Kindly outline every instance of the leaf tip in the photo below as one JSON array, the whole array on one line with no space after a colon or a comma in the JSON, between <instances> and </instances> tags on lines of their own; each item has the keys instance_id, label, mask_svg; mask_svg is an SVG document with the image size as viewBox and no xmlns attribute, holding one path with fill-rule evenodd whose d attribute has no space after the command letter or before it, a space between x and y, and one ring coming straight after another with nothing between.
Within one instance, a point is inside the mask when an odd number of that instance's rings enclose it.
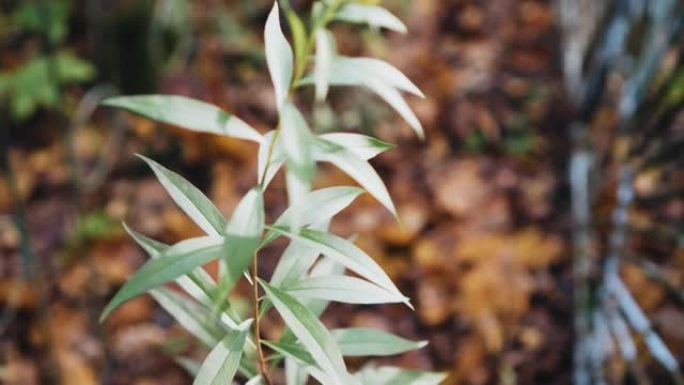
<instances>
[{"instance_id":1,"label":"leaf tip","mask_svg":"<svg viewBox=\"0 0 684 385\"><path fill-rule=\"evenodd\" d=\"M99 324L101 324L105 323L108 318L111 314L114 309L110 306L112 305L107 305L103 311L102 312L98 320Z\"/></svg>"},{"instance_id":2,"label":"leaf tip","mask_svg":"<svg viewBox=\"0 0 684 385\"><path fill-rule=\"evenodd\" d=\"M139 153L135 153L134 156L135 156L149 164L152 160L144 155Z\"/></svg>"},{"instance_id":3,"label":"leaf tip","mask_svg":"<svg viewBox=\"0 0 684 385\"><path fill-rule=\"evenodd\" d=\"M121 107L121 102L120 104L121 98L119 97L115 96L113 97L109 97L104 99L100 101L99 105L101 106L110 107Z\"/></svg>"},{"instance_id":4,"label":"leaf tip","mask_svg":"<svg viewBox=\"0 0 684 385\"><path fill-rule=\"evenodd\" d=\"M275 14L275 15L279 15L279 4L277 0L274 0L274 3L269 16Z\"/></svg>"},{"instance_id":5,"label":"leaf tip","mask_svg":"<svg viewBox=\"0 0 684 385\"><path fill-rule=\"evenodd\" d=\"M251 326L253 324L254 320L253 318L250 318L246 320L238 325L236 325L238 326L234 329L240 332L244 332L248 330Z\"/></svg>"},{"instance_id":6,"label":"leaf tip","mask_svg":"<svg viewBox=\"0 0 684 385\"><path fill-rule=\"evenodd\" d=\"M422 125L418 125L417 127L414 127L414 129L418 138L421 142L425 142L426 140L426 136L423 128Z\"/></svg>"},{"instance_id":7,"label":"leaf tip","mask_svg":"<svg viewBox=\"0 0 684 385\"><path fill-rule=\"evenodd\" d=\"M393 216L396 223L399 228L399 230L404 231L406 230L404 223L396 210L396 208L392 207L392 211L391 209L390 211Z\"/></svg>"}]
</instances>

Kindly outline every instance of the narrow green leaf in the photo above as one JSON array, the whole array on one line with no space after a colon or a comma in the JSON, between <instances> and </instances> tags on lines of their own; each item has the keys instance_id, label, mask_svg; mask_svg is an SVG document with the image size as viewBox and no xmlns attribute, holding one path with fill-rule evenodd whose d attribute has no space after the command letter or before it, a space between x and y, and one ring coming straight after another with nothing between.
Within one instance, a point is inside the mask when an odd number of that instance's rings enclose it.
<instances>
[{"instance_id":1,"label":"narrow green leaf","mask_svg":"<svg viewBox=\"0 0 684 385\"><path fill-rule=\"evenodd\" d=\"M291 48L280 27L280 11L276 0L272 9L267 19L264 35L265 39L265 46L267 63L275 91L277 105L280 111L285 101L292 81L293 71L293 64L294 56Z\"/></svg>"},{"instance_id":2,"label":"narrow green leaf","mask_svg":"<svg viewBox=\"0 0 684 385\"><path fill-rule=\"evenodd\" d=\"M301 365L299 365L295 359L285 357L285 367L286 385L307 385L308 374Z\"/></svg>"},{"instance_id":3,"label":"narrow green leaf","mask_svg":"<svg viewBox=\"0 0 684 385\"><path fill-rule=\"evenodd\" d=\"M358 278L346 276L321 276L317 277L304 278L284 288L287 293L297 298L305 297L352 304L375 304L408 302L408 298L388 291L381 287L364 280Z\"/></svg>"},{"instance_id":4,"label":"narrow green leaf","mask_svg":"<svg viewBox=\"0 0 684 385\"><path fill-rule=\"evenodd\" d=\"M261 134L242 120L211 104L183 96L173 95L141 95L137 96L124 96L108 98L101 103L106 106L121 108L133 113L161 122L182 127L199 132L224 135L240 139L250 140L259 143L262 139Z\"/></svg>"},{"instance_id":5,"label":"narrow green leaf","mask_svg":"<svg viewBox=\"0 0 684 385\"><path fill-rule=\"evenodd\" d=\"M302 199L302 207L298 208L288 207L275 222L275 225L287 225L294 210L302 213L301 222L301 226L307 226L314 223L329 220L351 204L364 190L357 187L345 186L337 186L316 190L311 192ZM266 236L264 244L272 242L277 236L273 233L269 231Z\"/></svg>"},{"instance_id":6,"label":"narrow green leaf","mask_svg":"<svg viewBox=\"0 0 684 385\"><path fill-rule=\"evenodd\" d=\"M289 201L291 206L300 207L305 196L310 192L311 184L315 168L315 164L312 158L311 152L312 142L312 135L308 126L303 116L292 103L286 102L282 108L281 117L281 131L282 143L288 168L286 175L286 181ZM301 223L301 211L294 211L290 218L290 225L294 227L299 227Z\"/></svg>"},{"instance_id":7,"label":"narrow green leaf","mask_svg":"<svg viewBox=\"0 0 684 385\"><path fill-rule=\"evenodd\" d=\"M403 73L387 62L371 58L354 58L335 56L330 73L329 84L339 86L359 86L366 87L377 94L399 113L402 118L407 122L420 138L424 139L424 132L421 124L398 90L402 90L424 98L424 95ZM314 80L310 78L305 78L299 84L311 84Z\"/></svg>"},{"instance_id":8,"label":"narrow green leaf","mask_svg":"<svg viewBox=\"0 0 684 385\"><path fill-rule=\"evenodd\" d=\"M445 380L447 374L418 371L416 370L407 370L395 367L379 367L367 366L355 375L360 379L363 385L394 385L398 384L405 385L438 385Z\"/></svg>"},{"instance_id":9,"label":"narrow green leaf","mask_svg":"<svg viewBox=\"0 0 684 385\"><path fill-rule=\"evenodd\" d=\"M320 155L319 160L331 163L355 180L382 204L397 218L396 209L388 192L381 178L369 163L356 155L354 152L333 144L334 148L330 148L331 144L320 139L318 143L322 150Z\"/></svg>"},{"instance_id":10,"label":"narrow green leaf","mask_svg":"<svg viewBox=\"0 0 684 385\"><path fill-rule=\"evenodd\" d=\"M188 357L178 356L179 357L174 357L174 361L192 377L194 378L198 373L201 366L201 362L197 362L197 361L193 359Z\"/></svg>"},{"instance_id":11,"label":"narrow green leaf","mask_svg":"<svg viewBox=\"0 0 684 385\"><path fill-rule=\"evenodd\" d=\"M165 288L158 288L150 291L151 295L160 305L165 310L182 326L206 346L212 348L224 337L228 329L226 327L233 329L240 327L234 320L224 313L221 314L220 323L208 309L208 307L203 307L186 297L172 290ZM255 372L255 368L251 367L250 363L243 359L239 369L242 374L246 376L251 376ZM196 372L201 365L197 363L195 372L192 376L196 376ZM248 337L248 342L252 343Z\"/></svg>"},{"instance_id":12,"label":"narrow green leaf","mask_svg":"<svg viewBox=\"0 0 684 385\"><path fill-rule=\"evenodd\" d=\"M299 365L290 358L285 358L286 380L286 385L306 385L310 366L305 366ZM323 257L314 266L309 274L311 277L327 275L339 275L344 273L344 267L329 258ZM309 299L303 298L301 303L305 305L315 316L319 317L324 312L330 301L315 299ZM295 338L290 329L285 329L284 333L280 340L281 342L290 343L294 342ZM322 383L327 383L322 379L323 373L312 373ZM292 245L302 245L293 242ZM305 274L303 271L300 276ZM270 303L267 298L266 302ZM321 230L325 230L326 226Z\"/></svg>"},{"instance_id":13,"label":"narrow green leaf","mask_svg":"<svg viewBox=\"0 0 684 385\"><path fill-rule=\"evenodd\" d=\"M188 274L176 278L175 281L182 289L199 302L206 306L212 306L213 302L209 296L214 290L216 285L213 279L206 272L202 267L198 267ZM123 225L125 229L138 244L153 258L158 258L160 254L169 248L168 245L158 242L139 233L131 229L124 223Z\"/></svg>"},{"instance_id":14,"label":"narrow green leaf","mask_svg":"<svg viewBox=\"0 0 684 385\"><path fill-rule=\"evenodd\" d=\"M308 62L307 53L308 45L307 31L305 26L301 19L296 12L290 9L286 13L292 35L295 55L295 64L296 66L295 73L301 75L306 68Z\"/></svg>"},{"instance_id":15,"label":"narrow green leaf","mask_svg":"<svg viewBox=\"0 0 684 385\"><path fill-rule=\"evenodd\" d=\"M291 242L281 256L275 269L271 279L270 284L276 287L284 287L294 282L301 277L305 275L308 270L313 266L320 254L318 250L299 243ZM327 230L329 226L329 220L312 225L312 228L323 231ZM268 232L275 237L277 237L276 233Z\"/></svg>"},{"instance_id":16,"label":"narrow green leaf","mask_svg":"<svg viewBox=\"0 0 684 385\"><path fill-rule=\"evenodd\" d=\"M286 102L283 107L281 114L281 131L282 143L288 167L292 169L297 176L302 180L308 182L312 180L314 172L314 164L311 153L312 141L312 135L309 127L304 117L292 103Z\"/></svg>"},{"instance_id":17,"label":"narrow green leaf","mask_svg":"<svg viewBox=\"0 0 684 385\"><path fill-rule=\"evenodd\" d=\"M229 332L222 341L217 344L204 361L195 380L192 385L231 385L234 377L239 367L249 328L252 323L251 319L244 322L236 329Z\"/></svg>"},{"instance_id":18,"label":"narrow green leaf","mask_svg":"<svg viewBox=\"0 0 684 385\"><path fill-rule=\"evenodd\" d=\"M325 10L330 4L330 0L325 0L323 1L317 1L312 4L311 15L311 24L316 27L320 26L324 24L323 16L327 16Z\"/></svg>"},{"instance_id":19,"label":"narrow green leaf","mask_svg":"<svg viewBox=\"0 0 684 385\"><path fill-rule=\"evenodd\" d=\"M308 226L315 230L326 231L331 218L346 207L364 191L357 187L338 186L326 188L314 191L303 200L308 203L303 211L303 225ZM282 254L271 279L271 285L278 287L290 284L302 276L314 263L320 254L317 248L309 247L300 243L291 242ZM275 221L276 225L287 225L290 213L289 208ZM263 244L267 244L279 237L276 232L269 230L266 234Z\"/></svg>"},{"instance_id":20,"label":"narrow green leaf","mask_svg":"<svg viewBox=\"0 0 684 385\"><path fill-rule=\"evenodd\" d=\"M262 184L262 188L266 189L279 170L285 162L285 155L281 145L280 144L280 137L276 138L276 131L271 131L264 135L264 139L260 146L258 153L258 179ZM276 140L275 144L271 143Z\"/></svg>"},{"instance_id":21,"label":"narrow green leaf","mask_svg":"<svg viewBox=\"0 0 684 385\"><path fill-rule=\"evenodd\" d=\"M310 192L315 166L311 153L312 137L310 130L303 116L292 103L286 102L283 107L280 119L282 144L285 154L285 158L287 162L287 173L285 174L287 185L287 193L291 207L300 207L304 197ZM290 225L298 228L301 224L301 210L295 210L290 218Z\"/></svg>"},{"instance_id":22,"label":"narrow green leaf","mask_svg":"<svg viewBox=\"0 0 684 385\"><path fill-rule=\"evenodd\" d=\"M301 209L304 203L304 198L311 192L311 182L304 180L291 169L288 168L286 175L286 182L289 204L292 209L288 225L293 228L297 228L302 227L302 218L304 214Z\"/></svg>"},{"instance_id":23,"label":"narrow green leaf","mask_svg":"<svg viewBox=\"0 0 684 385\"><path fill-rule=\"evenodd\" d=\"M269 227L274 231L281 235L288 237L293 241L319 250L319 252L334 260L364 278L388 291L398 296L404 297L391 280L377 263L369 256L359 248L352 243L344 239L329 233L305 228L298 232L294 232L284 227ZM407 299L406 305L411 306Z\"/></svg>"},{"instance_id":24,"label":"narrow green leaf","mask_svg":"<svg viewBox=\"0 0 684 385\"><path fill-rule=\"evenodd\" d=\"M330 380L329 385L348 385L351 377L348 373L341 354L332 336L316 315L311 312L308 308L286 293L260 280L260 282L267 295L287 325L297 337L297 338L308 351L321 369Z\"/></svg>"},{"instance_id":25,"label":"narrow green leaf","mask_svg":"<svg viewBox=\"0 0 684 385\"><path fill-rule=\"evenodd\" d=\"M370 328L348 328L346 329L337 329L332 332L344 356L386 356L398 354L413 350L421 349L427 345L427 341L412 341L381 330Z\"/></svg>"},{"instance_id":26,"label":"narrow green leaf","mask_svg":"<svg viewBox=\"0 0 684 385\"><path fill-rule=\"evenodd\" d=\"M384 8L375 5L357 4L352 3L345 5L339 9L335 16L336 20L354 23L364 23L377 28L386 28L401 33L406 33L407 29L403 22L394 15Z\"/></svg>"},{"instance_id":27,"label":"narrow green leaf","mask_svg":"<svg viewBox=\"0 0 684 385\"><path fill-rule=\"evenodd\" d=\"M312 155L315 160L323 161L326 157L326 153L336 151L343 148L348 150L363 160L369 160L395 146L372 137L354 133L331 133L318 136L315 144L312 149ZM271 151L271 160L268 169L266 166L269 151L275 132L271 131L264 136L264 140L260 147L258 157L258 171L259 181L264 180L264 188L267 186L285 162L285 156L280 139L273 147Z\"/></svg>"},{"instance_id":28,"label":"narrow green leaf","mask_svg":"<svg viewBox=\"0 0 684 385\"><path fill-rule=\"evenodd\" d=\"M163 288L159 288L150 291L151 296L182 326L206 346L211 348L217 344L225 334L227 330L219 323L217 323L211 313L205 308L185 297L169 289Z\"/></svg>"},{"instance_id":29,"label":"narrow green leaf","mask_svg":"<svg viewBox=\"0 0 684 385\"><path fill-rule=\"evenodd\" d=\"M316 99L319 101L324 101L328 95L330 73L335 52L334 43L334 38L331 32L326 29L320 29L316 31L316 43L315 64L314 73L315 91Z\"/></svg>"},{"instance_id":30,"label":"narrow green leaf","mask_svg":"<svg viewBox=\"0 0 684 385\"><path fill-rule=\"evenodd\" d=\"M325 256L322 256L311 269L308 277L315 277L335 275L340 275L344 274L345 268L344 266ZM316 315L320 317L331 302L327 300L310 298L303 297L300 301Z\"/></svg>"},{"instance_id":31,"label":"narrow green leaf","mask_svg":"<svg viewBox=\"0 0 684 385\"><path fill-rule=\"evenodd\" d=\"M283 342L262 340L262 343L281 355L295 359L301 364L317 367L318 365L313 358L309 352L301 346L294 343L289 343Z\"/></svg>"},{"instance_id":32,"label":"narrow green leaf","mask_svg":"<svg viewBox=\"0 0 684 385\"><path fill-rule=\"evenodd\" d=\"M352 57L336 56L332 64L330 83L334 85L365 86L374 89L368 83L377 83L408 92L420 97L426 97L415 84L399 70L389 63L379 59L362 57Z\"/></svg>"},{"instance_id":33,"label":"narrow green leaf","mask_svg":"<svg viewBox=\"0 0 684 385\"><path fill-rule=\"evenodd\" d=\"M191 272L175 279L176 284L198 302L208 308L216 306L210 295L216 292L216 284L210 275L201 267L197 267ZM123 222L124 228L139 245L153 258L158 258L161 253L169 248L169 246L145 236L131 229ZM234 328L239 324L235 321L239 318L234 314L226 312L220 314L220 320L229 327Z\"/></svg>"},{"instance_id":34,"label":"narrow green leaf","mask_svg":"<svg viewBox=\"0 0 684 385\"><path fill-rule=\"evenodd\" d=\"M310 270L308 277L317 277L335 275L343 275L345 271L345 267L337 262L333 259L325 256L322 256ZM310 229L317 230L323 232L327 230L323 229L319 229L312 227Z\"/></svg>"},{"instance_id":35,"label":"narrow green leaf","mask_svg":"<svg viewBox=\"0 0 684 385\"><path fill-rule=\"evenodd\" d=\"M246 194L237 206L227 227L222 252L228 272L221 278L220 290L221 298L231 289L240 277L247 269L260 242L261 235L263 231L265 218L263 196L260 187L255 187Z\"/></svg>"},{"instance_id":36,"label":"narrow green leaf","mask_svg":"<svg viewBox=\"0 0 684 385\"><path fill-rule=\"evenodd\" d=\"M368 87L376 93L398 112L401 117L405 120L414 131L420 139L424 139L425 137L424 131L422 125L410 107L401 95L396 89L379 82L376 81L368 83Z\"/></svg>"},{"instance_id":37,"label":"narrow green leaf","mask_svg":"<svg viewBox=\"0 0 684 385\"><path fill-rule=\"evenodd\" d=\"M136 243L152 257L155 257L170 247L169 245L162 243L137 232L129 227L124 221L122 224L126 232L133 238Z\"/></svg>"},{"instance_id":38,"label":"narrow green leaf","mask_svg":"<svg viewBox=\"0 0 684 385\"><path fill-rule=\"evenodd\" d=\"M281 287L287 285L298 278L310 268L315 262L319 255L319 251L315 249L296 243L290 243L283 253L281 257L271 280L271 284L277 287Z\"/></svg>"},{"instance_id":39,"label":"narrow green leaf","mask_svg":"<svg viewBox=\"0 0 684 385\"><path fill-rule=\"evenodd\" d=\"M210 200L201 191L180 175L164 167L153 160L141 155L137 155L149 165L162 185L167 191L176 204L204 231L209 235L218 235L222 234L226 226L226 221L221 213Z\"/></svg>"},{"instance_id":40,"label":"narrow green leaf","mask_svg":"<svg viewBox=\"0 0 684 385\"><path fill-rule=\"evenodd\" d=\"M218 257L223 243L223 237L214 237L206 236L182 241L172 246L160 254L159 258L152 259L143 265L116 294L105 308L99 321L104 321L116 308L125 302L158 286L173 280Z\"/></svg>"},{"instance_id":41,"label":"narrow green leaf","mask_svg":"<svg viewBox=\"0 0 684 385\"><path fill-rule=\"evenodd\" d=\"M361 159L368 160L394 147L393 145L382 141L373 137L354 133L330 133L317 136L320 137L319 138L331 143L338 145L352 152Z\"/></svg>"},{"instance_id":42,"label":"narrow green leaf","mask_svg":"<svg viewBox=\"0 0 684 385\"><path fill-rule=\"evenodd\" d=\"M311 354L300 345L293 343L269 341L263 341L263 343L272 349L277 353L288 359L296 361L302 368L303 372L311 375L322 384L326 384L331 382L328 375L323 372L315 361ZM303 377L303 373L299 376Z\"/></svg>"}]
</instances>

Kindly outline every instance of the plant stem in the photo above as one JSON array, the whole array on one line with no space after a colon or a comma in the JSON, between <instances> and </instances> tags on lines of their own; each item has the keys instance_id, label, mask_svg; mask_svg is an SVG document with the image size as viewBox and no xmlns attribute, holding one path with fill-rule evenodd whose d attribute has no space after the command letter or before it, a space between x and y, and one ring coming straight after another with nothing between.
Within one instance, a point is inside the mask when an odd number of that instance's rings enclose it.
<instances>
[{"instance_id":1,"label":"plant stem","mask_svg":"<svg viewBox=\"0 0 684 385\"><path fill-rule=\"evenodd\" d=\"M333 17L336 11L344 4L344 0L337 0L327 8L320 20L313 25L311 33L307 38L305 59L311 55L315 45L315 33L317 29L326 27ZM265 179L269 168L270 167L274 148L280 134L280 123L276 128L274 136L269 147L268 152L265 171L258 183L263 188L265 183ZM293 75L288 94L288 99L293 96L298 84L302 77L307 66L301 66L296 62L294 67L298 69ZM289 2L283 2L289 7L285 9L292 10L289 6Z\"/></svg>"},{"instance_id":2,"label":"plant stem","mask_svg":"<svg viewBox=\"0 0 684 385\"><path fill-rule=\"evenodd\" d=\"M327 7L320 19L315 21L311 27L312 29L308 37L306 45L304 58L305 62L312 53L315 47L315 38L317 30L322 28L326 28L334 16L336 11L345 3L345 0L336 0L335 2ZM295 63L295 69L296 69L290 88L290 96L298 86L298 84L304 74L307 67L306 64Z\"/></svg>"},{"instance_id":3,"label":"plant stem","mask_svg":"<svg viewBox=\"0 0 684 385\"><path fill-rule=\"evenodd\" d=\"M258 183L261 188L265 190L265 185L267 176L271 163L275 146L280 134L280 123L276 129L271 142L269 146L268 151L264 172L261 178Z\"/></svg>"},{"instance_id":4,"label":"plant stem","mask_svg":"<svg viewBox=\"0 0 684 385\"><path fill-rule=\"evenodd\" d=\"M261 345L260 326L259 292L258 285L258 251L256 251L253 256L251 276L253 284L252 296L254 305L253 310L255 342L256 346L259 364L259 368L263 381L267 385L272 385L269 375L263 350ZM330 21L339 7L343 5L344 0L337 0L326 9L322 18L313 25L311 33L307 38L305 59L310 56L315 46L315 31L320 28L324 28ZM276 143L279 138L281 126L279 122L272 140L269 146L264 173L258 182L259 186L265 188L266 179L271 163ZM303 74L306 68L306 65L299 66L296 62L294 67L299 69L294 72L288 93L288 98L292 97ZM290 11L292 10L288 1L284 1L285 8Z\"/></svg>"},{"instance_id":5,"label":"plant stem","mask_svg":"<svg viewBox=\"0 0 684 385\"><path fill-rule=\"evenodd\" d=\"M266 362L261 343L260 330L259 301L258 278L258 254L256 251L253 256L252 271L253 293L253 300L254 304L253 308L254 326L255 342L258 356L259 366L262 378L266 385L273 385L269 377Z\"/></svg>"}]
</instances>

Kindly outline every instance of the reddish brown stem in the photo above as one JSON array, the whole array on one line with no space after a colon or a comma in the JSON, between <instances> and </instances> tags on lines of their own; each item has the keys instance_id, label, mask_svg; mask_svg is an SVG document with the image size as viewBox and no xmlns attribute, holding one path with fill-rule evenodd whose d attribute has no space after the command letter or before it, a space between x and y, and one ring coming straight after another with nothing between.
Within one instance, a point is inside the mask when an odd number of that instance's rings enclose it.
<instances>
[{"instance_id":1,"label":"reddish brown stem","mask_svg":"<svg viewBox=\"0 0 684 385\"><path fill-rule=\"evenodd\" d=\"M259 363L259 367L263 381L267 385L272 385L269 375L264 354L262 347L260 333L259 289L258 288L258 263L257 252L254 253L252 268L253 296L253 308L254 328L255 340Z\"/></svg>"}]
</instances>

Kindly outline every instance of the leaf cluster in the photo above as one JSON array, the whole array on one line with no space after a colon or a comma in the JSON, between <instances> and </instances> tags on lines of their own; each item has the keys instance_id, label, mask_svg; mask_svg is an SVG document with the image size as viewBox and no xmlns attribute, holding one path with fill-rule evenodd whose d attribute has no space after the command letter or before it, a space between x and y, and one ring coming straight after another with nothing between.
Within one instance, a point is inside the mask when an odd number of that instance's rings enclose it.
<instances>
[{"instance_id":1,"label":"leaf cluster","mask_svg":"<svg viewBox=\"0 0 684 385\"><path fill-rule=\"evenodd\" d=\"M368 160L389 149L390 145L371 137L353 133L316 134L293 101L295 91L313 84L317 101L324 102L330 86L363 86L376 93L393 107L422 138L422 127L402 96L401 91L423 96L419 89L395 67L378 59L345 57L337 53L329 24L335 21L359 23L405 32L404 24L382 7L350 1L315 1L308 26L283 2L283 11L292 31L293 47L281 30L281 9L276 1L267 19L264 36L268 68L273 84L279 115L278 126L263 135L239 118L210 104L181 96L153 95L117 97L106 100L105 105L119 108L162 122L201 132L227 136L258 143L258 184L244 195L228 220L203 193L178 174L141 155L174 201L206 234L171 245L162 244L126 227L131 236L151 257L116 294L102 314L103 320L123 303L138 295L149 293L185 328L212 350L196 372L195 384L231 384L236 375L246 378L248 384L272 384L267 364L284 366L288 385L304 385L310 376L322 384L438 384L443 375L383 367L367 367L355 374L349 373L344 356L385 356L425 347L425 342L411 341L384 331L360 328L330 330L318 319L331 301L356 304L410 303L372 257L351 242L328 231L330 220L366 191L396 216L395 207L381 178ZM265 223L264 192L281 168L285 174L289 206L272 224ZM353 178L361 187L340 186L311 190L318 162L330 163ZM268 282L258 275L258 256L261 249L281 237L290 240ZM228 294L244 276L254 288L253 316L246 319L231 307ZM262 340L259 331L259 319L273 308L288 327L279 340ZM216 281L201 267L212 260L219 260L220 272ZM176 281L185 295L166 289L162 285ZM273 354L264 356L264 346ZM266 296L259 297L259 286Z\"/></svg>"}]
</instances>

